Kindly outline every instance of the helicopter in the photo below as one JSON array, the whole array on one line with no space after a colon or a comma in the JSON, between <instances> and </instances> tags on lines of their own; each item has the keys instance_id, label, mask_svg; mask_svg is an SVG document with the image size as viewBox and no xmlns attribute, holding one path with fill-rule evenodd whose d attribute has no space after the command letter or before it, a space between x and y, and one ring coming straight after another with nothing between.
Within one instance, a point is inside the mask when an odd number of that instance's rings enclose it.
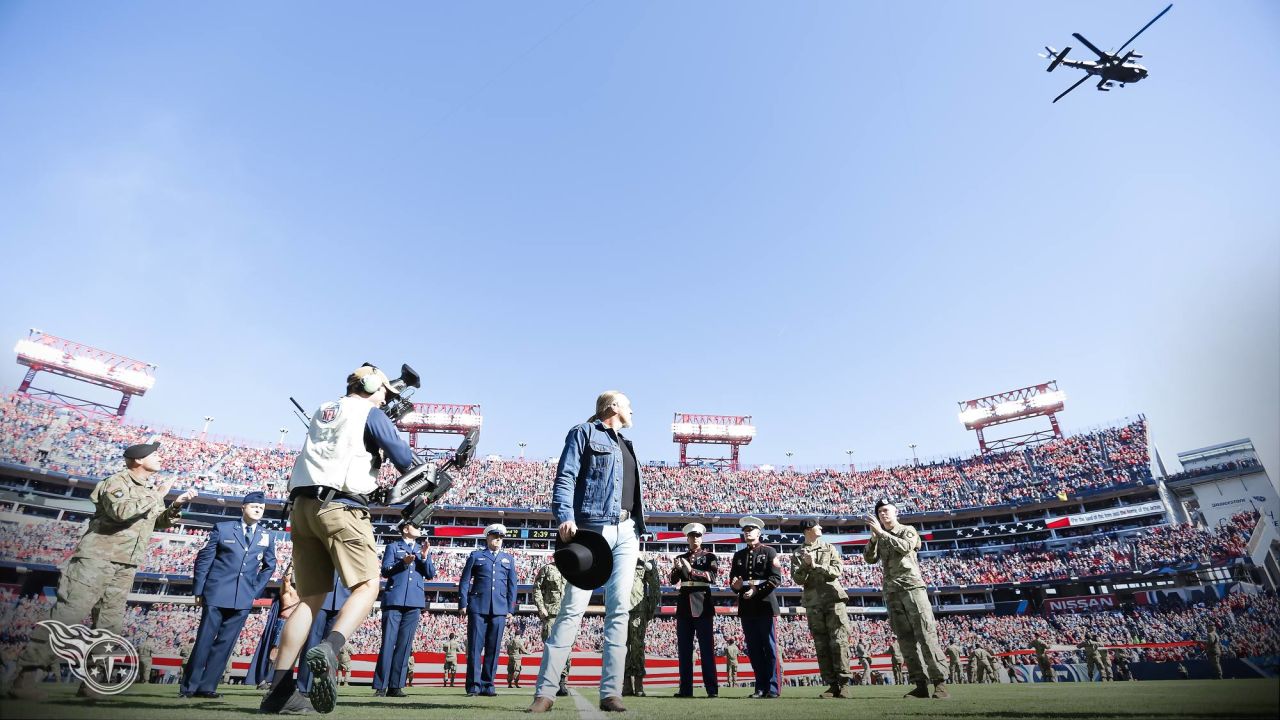
<instances>
[{"instance_id":1,"label":"helicopter","mask_svg":"<svg viewBox=\"0 0 1280 720\"><path fill-rule=\"evenodd\" d=\"M1121 46L1119 50L1109 53L1103 52L1079 33L1072 33L1074 37L1097 55L1099 59L1097 62L1089 60L1071 60L1066 57L1072 48L1068 47L1059 52L1046 45L1047 55L1039 54L1041 58L1052 59L1046 71L1051 72L1060 65L1085 71L1086 75L1073 84L1051 101L1055 103L1091 77L1099 75L1097 90L1107 92L1117 83L1122 87L1129 83L1135 83L1147 77L1149 71L1144 66L1132 61L1144 57L1132 50L1122 57L1120 53L1140 35L1172 8L1171 3Z\"/></svg>"}]
</instances>

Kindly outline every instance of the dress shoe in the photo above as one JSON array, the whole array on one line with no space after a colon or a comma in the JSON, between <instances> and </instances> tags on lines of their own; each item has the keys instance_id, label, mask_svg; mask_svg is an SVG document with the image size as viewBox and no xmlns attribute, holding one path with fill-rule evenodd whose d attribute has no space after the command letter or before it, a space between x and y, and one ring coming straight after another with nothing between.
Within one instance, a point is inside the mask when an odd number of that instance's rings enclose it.
<instances>
[{"instance_id":1,"label":"dress shoe","mask_svg":"<svg viewBox=\"0 0 1280 720\"><path fill-rule=\"evenodd\" d=\"M217 699L222 697L222 694L212 691L198 691L194 693L194 697L208 699Z\"/></svg>"},{"instance_id":2,"label":"dress shoe","mask_svg":"<svg viewBox=\"0 0 1280 720\"><path fill-rule=\"evenodd\" d=\"M766 694L759 691L755 691L748 697L751 699L762 699Z\"/></svg>"},{"instance_id":3,"label":"dress shoe","mask_svg":"<svg viewBox=\"0 0 1280 720\"><path fill-rule=\"evenodd\" d=\"M763 699L775 699L779 697L779 693L770 692L763 695Z\"/></svg>"},{"instance_id":4,"label":"dress shoe","mask_svg":"<svg viewBox=\"0 0 1280 720\"><path fill-rule=\"evenodd\" d=\"M694 697L692 693L677 692L672 697L679 698L690 698Z\"/></svg>"},{"instance_id":5,"label":"dress shoe","mask_svg":"<svg viewBox=\"0 0 1280 720\"><path fill-rule=\"evenodd\" d=\"M570 693L565 679L562 679L560 683L557 691L556 696L560 697L564 697L569 695Z\"/></svg>"},{"instance_id":6,"label":"dress shoe","mask_svg":"<svg viewBox=\"0 0 1280 720\"><path fill-rule=\"evenodd\" d=\"M474 697L478 695L480 693L474 692L467 692L465 697Z\"/></svg>"},{"instance_id":7,"label":"dress shoe","mask_svg":"<svg viewBox=\"0 0 1280 720\"><path fill-rule=\"evenodd\" d=\"M491 697L497 697L496 689L490 689L481 693L482 696Z\"/></svg>"},{"instance_id":8,"label":"dress shoe","mask_svg":"<svg viewBox=\"0 0 1280 720\"><path fill-rule=\"evenodd\" d=\"M402 688L394 688L387 690L386 695L388 697L406 697L406 694Z\"/></svg>"},{"instance_id":9,"label":"dress shoe","mask_svg":"<svg viewBox=\"0 0 1280 720\"><path fill-rule=\"evenodd\" d=\"M532 705L524 712L529 713L544 713L550 711L553 705L553 701L544 697L539 696L534 699Z\"/></svg>"},{"instance_id":10,"label":"dress shoe","mask_svg":"<svg viewBox=\"0 0 1280 720\"><path fill-rule=\"evenodd\" d=\"M718 692L709 692L707 696L708 699L718 698L719 697Z\"/></svg>"},{"instance_id":11,"label":"dress shoe","mask_svg":"<svg viewBox=\"0 0 1280 720\"><path fill-rule=\"evenodd\" d=\"M374 689L374 697L385 697L387 693L385 689Z\"/></svg>"},{"instance_id":12,"label":"dress shoe","mask_svg":"<svg viewBox=\"0 0 1280 720\"><path fill-rule=\"evenodd\" d=\"M600 700L599 709L606 712L626 712L627 710L623 705L620 697L614 696L610 696Z\"/></svg>"}]
</instances>

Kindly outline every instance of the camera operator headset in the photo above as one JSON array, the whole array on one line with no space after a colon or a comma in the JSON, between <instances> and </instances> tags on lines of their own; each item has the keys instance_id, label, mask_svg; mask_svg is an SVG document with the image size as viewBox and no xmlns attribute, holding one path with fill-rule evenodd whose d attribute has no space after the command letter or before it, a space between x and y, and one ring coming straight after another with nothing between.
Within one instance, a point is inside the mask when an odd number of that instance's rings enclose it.
<instances>
[{"instance_id":1,"label":"camera operator headset","mask_svg":"<svg viewBox=\"0 0 1280 720\"><path fill-rule=\"evenodd\" d=\"M295 463L289 481L295 584L302 601L286 622L279 648L272 688L259 709L268 713L290 712L308 703L296 690L291 669L304 644L315 615L332 588L334 570L352 594L340 610L329 637L307 652L303 660L313 673L309 704L322 713L331 711L336 701L336 658L347 639L368 616L379 591L381 560L376 550L368 506L370 496L377 488L377 476L385 455L402 473L415 464L413 453L381 406L392 396L400 396L403 380L392 382L381 370L367 363L347 376L347 396L321 405L311 416L307 437Z\"/></svg>"}]
</instances>

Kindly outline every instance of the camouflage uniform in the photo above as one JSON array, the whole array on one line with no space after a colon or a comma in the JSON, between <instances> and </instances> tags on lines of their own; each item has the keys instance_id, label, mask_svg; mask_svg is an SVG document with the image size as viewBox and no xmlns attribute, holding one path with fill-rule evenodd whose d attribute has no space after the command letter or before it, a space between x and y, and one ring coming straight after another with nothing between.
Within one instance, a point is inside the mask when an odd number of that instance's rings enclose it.
<instances>
[{"instance_id":1,"label":"camouflage uniform","mask_svg":"<svg viewBox=\"0 0 1280 720\"><path fill-rule=\"evenodd\" d=\"M644 696L643 679L646 675L646 656L645 637L649 623L656 616L661 598L661 586L657 568L653 560L637 559L630 598L631 610L629 614L627 639L626 644L627 650L623 684L623 694Z\"/></svg>"},{"instance_id":2,"label":"camouflage uniform","mask_svg":"<svg viewBox=\"0 0 1280 720\"><path fill-rule=\"evenodd\" d=\"M442 644L441 649L443 653L443 672L444 676L442 680L445 686L455 686L456 681L457 659L458 652L461 648L461 643L456 639L447 639Z\"/></svg>"},{"instance_id":3,"label":"camouflage uniform","mask_svg":"<svg viewBox=\"0 0 1280 720\"><path fill-rule=\"evenodd\" d=\"M737 680L739 649L734 641L731 640L726 642L724 650L727 678L727 684L735 687Z\"/></svg>"},{"instance_id":4,"label":"camouflage uniform","mask_svg":"<svg viewBox=\"0 0 1280 720\"><path fill-rule=\"evenodd\" d=\"M1036 660L1041 671L1043 682L1057 682L1056 673L1051 660L1047 653L1049 647L1041 638L1035 638L1030 646L1035 650Z\"/></svg>"},{"instance_id":5,"label":"camouflage uniform","mask_svg":"<svg viewBox=\"0 0 1280 720\"><path fill-rule=\"evenodd\" d=\"M865 646L862 642L858 642L853 648L852 657L862 669L862 684L871 684L871 662L869 654Z\"/></svg>"},{"instance_id":6,"label":"camouflage uniform","mask_svg":"<svg viewBox=\"0 0 1280 720\"><path fill-rule=\"evenodd\" d=\"M904 683L903 668L903 655L900 648L899 642L895 639L888 648L891 658L891 666L894 684L900 685Z\"/></svg>"},{"instance_id":7,"label":"camouflage uniform","mask_svg":"<svg viewBox=\"0 0 1280 720\"><path fill-rule=\"evenodd\" d=\"M506 645L505 649L508 656L507 670L508 680L508 687L520 687L520 677L522 673L522 665L523 657L527 651L523 638L518 633L512 633Z\"/></svg>"},{"instance_id":8,"label":"camouflage uniform","mask_svg":"<svg viewBox=\"0 0 1280 720\"><path fill-rule=\"evenodd\" d=\"M149 684L154 650L149 640L144 640L137 648L139 664L138 678L137 682L144 684Z\"/></svg>"},{"instance_id":9,"label":"camouflage uniform","mask_svg":"<svg viewBox=\"0 0 1280 720\"><path fill-rule=\"evenodd\" d=\"M1206 657L1210 665L1216 679L1223 679L1223 673L1221 665L1221 656L1222 650L1218 635L1215 629L1210 629L1204 642Z\"/></svg>"},{"instance_id":10,"label":"camouflage uniform","mask_svg":"<svg viewBox=\"0 0 1280 720\"><path fill-rule=\"evenodd\" d=\"M49 619L69 625L81 624L91 614L93 627L121 634L127 598L137 569L145 557L149 539L154 530L168 528L180 516L180 505L166 508L165 501L152 480L138 480L129 470L123 470L98 483L88 498L97 508L87 528L60 577L56 602ZM17 658L18 668L50 668L58 659L48 642L49 630L39 626L32 630L29 641Z\"/></svg>"},{"instance_id":11,"label":"camouflage uniform","mask_svg":"<svg viewBox=\"0 0 1280 720\"><path fill-rule=\"evenodd\" d=\"M190 640L179 649L180 667L179 675L180 681L185 680L191 654L193 650L193 643Z\"/></svg>"},{"instance_id":12,"label":"camouflage uniform","mask_svg":"<svg viewBox=\"0 0 1280 720\"><path fill-rule=\"evenodd\" d=\"M352 657L349 644L345 644L339 653L338 658L338 668L342 686L348 685L351 667ZM413 674L412 667L412 661L410 661L408 674L409 678L409 685L412 685L412 678Z\"/></svg>"},{"instance_id":13,"label":"camouflage uniform","mask_svg":"<svg viewBox=\"0 0 1280 720\"><path fill-rule=\"evenodd\" d=\"M953 643L946 647L945 651L945 655L948 661L949 673L949 682L956 683L961 683L964 679L964 675L961 660L961 649Z\"/></svg>"},{"instance_id":14,"label":"camouflage uniform","mask_svg":"<svg viewBox=\"0 0 1280 720\"><path fill-rule=\"evenodd\" d=\"M824 697L849 697L843 688L853 680L846 659L849 654L849 623L846 604L847 594L839 582L842 574L842 565L839 553L833 546L819 538L812 543L806 542L791 557L791 572L795 583L803 588L802 602L814 644L820 672L823 679L830 687ZM806 557L811 558L811 562L805 562Z\"/></svg>"},{"instance_id":15,"label":"camouflage uniform","mask_svg":"<svg viewBox=\"0 0 1280 720\"><path fill-rule=\"evenodd\" d=\"M884 596L893 633L900 640L910 681L919 686L928 682L938 685L945 682L947 674L942 662L943 652L938 643L936 624L920 570L916 553L922 544L919 534L912 526L899 523L883 537L873 534L864 549L863 558L868 563L880 562L883 566Z\"/></svg>"},{"instance_id":16,"label":"camouflage uniform","mask_svg":"<svg viewBox=\"0 0 1280 720\"><path fill-rule=\"evenodd\" d=\"M548 563L536 572L533 581L533 595L541 621L541 635L544 642L549 638L552 626L559 611L566 588L566 582L563 576L553 563ZM567 656L561 676L561 687L565 687L572 663L572 656Z\"/></svg>"},{"instance_id":17,"label":"camouflage uniform","mask_svg":"<svg viewBox=\"0 0 1280 720\"><path fill-rule=\"evenodd\" d=\"M993 662L993 655L983 647L979 646L973 650L973 662L975 666L975 682L979 684L988 683L994 683L996 680L995 668Z\"/></svg>"},{"instance_id":18,"label":"camouflage uniform","mask_svg":"<svg viewBox=\"0 0 1280 720\"><path fill-rule=\"evenodd\" d=\"M1088 635L1077 647L1083 649L1086 661L1088 681L1094 682L1095 672L1099 673L1099 680L1105 679L1105 672L1100 672L1101 667L1104 665L1100 655L1100 645L1092 635Z\"/></svg>"}]
</instances>

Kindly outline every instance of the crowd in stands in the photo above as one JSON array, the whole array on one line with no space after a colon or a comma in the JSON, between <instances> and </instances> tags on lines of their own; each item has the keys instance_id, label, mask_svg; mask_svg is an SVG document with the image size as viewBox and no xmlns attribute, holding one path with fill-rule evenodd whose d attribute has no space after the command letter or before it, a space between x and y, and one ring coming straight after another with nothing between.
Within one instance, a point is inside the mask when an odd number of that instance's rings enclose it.
<instances>
[{"instance_id":1,"label":"crowd in stands","mask_svg":"<svg viewBox=\"0 0 1280 720\"><path fill-rule=\"evenodd\" d=\"M1209 532L1189 525L1165 525L1077 538L1065 543L1028 543L981 550L964 550L922 554L919 558L922 574L931 586L969 586L1095 576L1182 566L1197 562L1217 565L1245 555L1247 542L1259 516L1255 511L1237 513L1230 521ZM84 529L84 524L43 519L29 523L0 522L0 560L59 566L69 558ZM189 577L207 533L198 532L182 535L159 533L152 536L141 572ZM881 588L881 566L865 564L858 555L844 556L842 585L854 588ZM437 575L435 582L456 582L466 559L467 548L432 548ZM548 553L507 547L515 559L520 582L529 583L537 569L547 561ZM291 541L278 537L276 579L291 560ZM673 556L667 553L654 553L663 584L668 584ZM721 575L719 582L726 585L731 554L717 553ZM789 562L782 562L783 586L792 586Z\"/></svg>"},{"instance_id":2,"label":"crowd in stands","mask_svg":"<svg viewBox=\"0 0 1280 720\"><path fill-rule=\"evenodd\" d=\"M1105 645L1202 641L1209 626L1217 628L1226 656L1280 655L1280 603L1274 595L1233 594L1213 605L1173 603L1156 606L1131 606L1119 611L1048 615L944 615L937 618L941 645L956 644L966 651L981 644L994 652L1026 650L1037 636L1059 649L1051 653L1057 662L1079 662L1082 656L1072 649L1091 632ZM137 644L149 643L158 655L177 655L180 648L194 640L201 612L193 606L154 603L149 609L130 607L123 633ZM47 616L52 604L50 597L0 598L0 652L7 661L15 657L35 623ZM437 651L450 632L466 638L466 618L450 612L425 612L413 643L416 651ZM807 623L802 617L783 616L777 624L778 645L785 658L812 658L814 651ZM873 655L885 655L893 637L887 619L851 616L850 648L861 642ZM651 621L645 641L651 655L669 656L676 643L674 618L664 616ZM348 639L355 654L376 654L380 647L380 613L376 609ZM1203 657L1203 648L1194 646L1124 650L1135 660L1172 661ZM521 634L531 653L541 652L540 623L533 614L510 618L506 632ZM581 652L600 652L602 638L602 615L586 615L574 650ZM236 645L235 655L251 655L263 631L266 611L253 611ZM715 639L718 652L730 636L742 647L741 623L733 616L715 616Z\"/></svg>"},{"instance_id":3,"label":"crowd in stands","mask_svg":"<svg viewBox=\"0 0 1280 720\"><path fill-rule=\"evenodd\" d=\"M1171 482L1199 477L1225 472L1255 468L1261 464L1257 458L1244 458L1242 459L1198 468L1177 473L1166 477L1166 481Z\"/></svg>"},{"instance_id":4,"label":"crowd in stands","mask_svg":"<svg viewBox=\"0 0 1280 720\"><path fill-rule=\"evenodd\" d=\"M879 497L896 497L903 514L983 506L1018 505L1150 481L1146 421L1140 421L1056 440L1031 449L918 464L850 470L828 469L800 472L785 468L752 468L731 472L702 467L645 466L646 508L658 512L687 512L691 507L708 514L812 514L861 516ZM125 446L157 437L164 445L164 473L181 477L202 493L238 497L251 490L262 490L276 498L284 494L295 451L279 447L258 448L198 438L153 427L85 416L12 393L0 402L0 460L99 478L119 469L121 452ZM441 506L547 508L555 467L551 462L495 459L477 460L459 474Z\"/></svg>"}]
</instances>

